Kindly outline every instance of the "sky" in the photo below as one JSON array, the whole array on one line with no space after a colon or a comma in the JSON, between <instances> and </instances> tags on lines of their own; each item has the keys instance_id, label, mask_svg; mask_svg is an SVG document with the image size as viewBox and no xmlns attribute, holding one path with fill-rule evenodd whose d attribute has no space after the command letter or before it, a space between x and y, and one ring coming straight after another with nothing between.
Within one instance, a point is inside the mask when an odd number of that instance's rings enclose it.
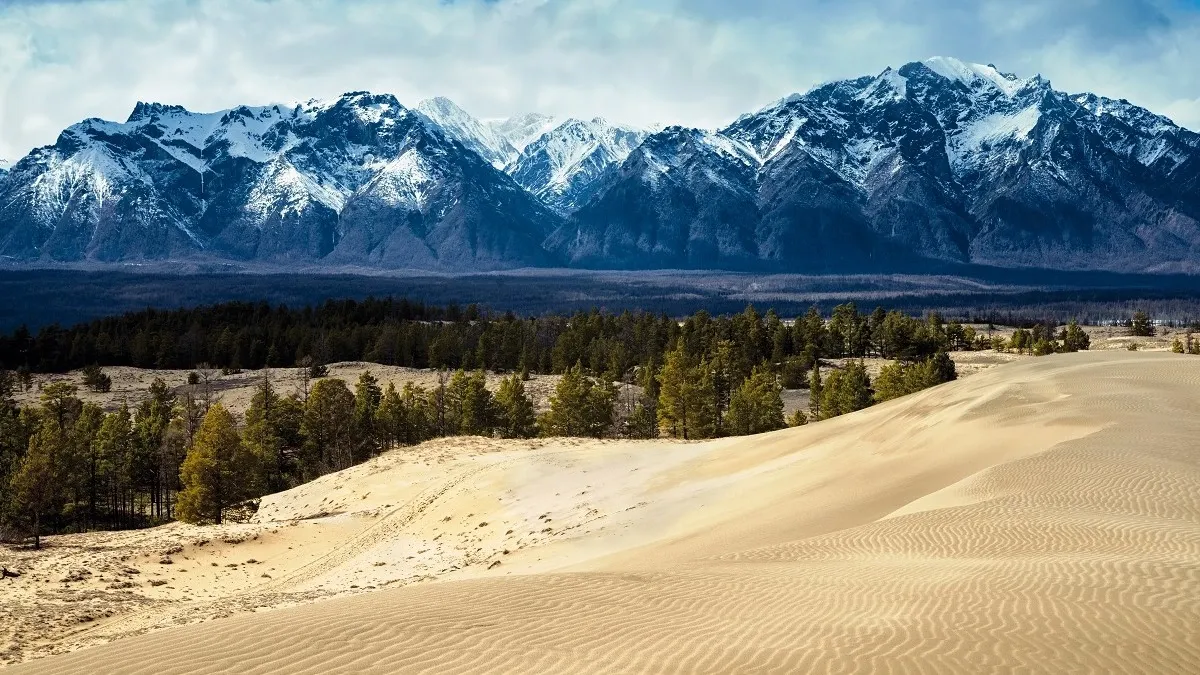
<instances>
[{"instance_id":1,"label":"sky","mask_svg":"<svg viewBox=\"0 0 1200 675\"><path fill-rule=\"evenodd\" d=\"M479 118L503 117L530 111L648 125L654 123L717 127L784 96L826 81L869 74L936 55L989 64L1024 77L1043 74L1060 90L1092 92L1133 101L1197 130L1200 123L1200 0L582 0L0 0L0 158L17 159L34 147L52 143L63 128L90 116L123 121L138 100L174 103L198 111L331 97L354 89L394 94L407 106L434 95L445 95Z\"/></svg>"}]
</instances>

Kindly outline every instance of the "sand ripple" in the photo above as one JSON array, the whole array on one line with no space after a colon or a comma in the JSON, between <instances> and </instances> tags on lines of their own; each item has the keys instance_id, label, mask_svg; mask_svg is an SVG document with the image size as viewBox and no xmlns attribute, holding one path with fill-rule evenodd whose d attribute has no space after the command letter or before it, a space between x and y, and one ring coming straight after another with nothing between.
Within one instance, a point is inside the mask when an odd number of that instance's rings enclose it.
<instances>
[{"instance_id":1,"label":"sand ripple","mask_svg":"<svg viewBox=\"0 0 1200 675\"><path fill-rule=\"evenodd\" d=\"M531 672L844 673L1195 673L1200 659L1200 359L1172 355L1111 352L1054 357L1008 365L846 418L773 435L687 447L693 455L648 483L643 507L576 543L597 549L565 569L422 584L169 630L13 667L18 673L258 673ZM388 528L403 529L429 503L459 499L454 479L360 537L390 536Z\"/></svg>"}]
</instances>

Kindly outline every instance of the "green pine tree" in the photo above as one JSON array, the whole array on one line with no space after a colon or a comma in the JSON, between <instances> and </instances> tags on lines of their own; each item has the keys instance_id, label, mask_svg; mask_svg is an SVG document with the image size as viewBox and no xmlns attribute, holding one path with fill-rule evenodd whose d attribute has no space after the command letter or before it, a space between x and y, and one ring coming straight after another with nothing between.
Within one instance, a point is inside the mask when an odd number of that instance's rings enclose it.
<instances>
[{"instance_id":1,"label":"green pine tree","mask_svg":"<svg viewBox=\"0 0 1200 675\"><path fill-rule=\"evenodd\" d=\"M745 379L732 394L726 421L727 432L733 435L751 435L784 428L783 402L781 396L781 389L774 374L764 369L756 368L749 378Z\"/></svg>"},{"instance_id":2,"label":"green pine tree","mask_svg":"<svg viewBox=\"0 0 1200 675\"><path fill-rule=\"evenodd\" d=\"M514 374L502 380L495 396L499 433L506 438L530 438L537 434L536 416L533 405L526 394L524 384L519 374Z\"/></svg>"},{"instance_id":3,"label":"green pine tree","mask_svg":"<svg viewBox=\"0 0 1200 675\"><path fill-rule=\"evenodd\" d=\"M253 495L253 478L257 472L256 459L246 449L239 434L233 416L218 402L209 409L197 433L194 445L189 451L180 469L180 477L184 489L179 494L176 513L180 520L191 523L222 523L225 508Z\"/></svg>"}]
</instances>

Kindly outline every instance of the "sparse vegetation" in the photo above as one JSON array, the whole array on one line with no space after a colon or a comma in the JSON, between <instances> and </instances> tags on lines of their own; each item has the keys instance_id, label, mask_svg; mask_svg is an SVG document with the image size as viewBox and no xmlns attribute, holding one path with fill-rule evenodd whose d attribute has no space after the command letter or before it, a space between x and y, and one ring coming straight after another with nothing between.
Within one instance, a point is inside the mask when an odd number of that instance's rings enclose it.
<instances>
[{"instance_id":1,"label":"sparse vegetation","mask_svg":"<svg viewBox=\"0 0 1200 675\"><path fill-rule=\"evenodd\" d=\"M1129 323L1130 335L1133 336L1146 337L1154 335L1154 327L1149 316L1146 312L1139 310L1133 316Z\"/></svg>"}]
</instances>

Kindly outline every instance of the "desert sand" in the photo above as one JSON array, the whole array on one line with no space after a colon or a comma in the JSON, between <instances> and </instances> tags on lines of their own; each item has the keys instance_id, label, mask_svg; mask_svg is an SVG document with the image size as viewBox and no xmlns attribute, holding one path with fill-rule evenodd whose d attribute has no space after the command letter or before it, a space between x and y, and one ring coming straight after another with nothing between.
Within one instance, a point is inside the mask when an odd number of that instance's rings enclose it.
<instances>
[{"instance_id":1,"label":"desert sand","mask_svg":"<svg viewBox=\"0 0 1200 675\"><path fill-rule=\"evenodd\" d=\"M6 563L27 573L0 585L9 662L75 649L10 667L12 673L83 673L706 672L1196 672L1200 658L1200 357L1115 350L1020 360L841 418L765 435L700 443L444 440L397 452L266 499L252 523L203 528L174 525L150 531L53 537L46 552L4 552Z\"/></svg>"}]
</instances>

